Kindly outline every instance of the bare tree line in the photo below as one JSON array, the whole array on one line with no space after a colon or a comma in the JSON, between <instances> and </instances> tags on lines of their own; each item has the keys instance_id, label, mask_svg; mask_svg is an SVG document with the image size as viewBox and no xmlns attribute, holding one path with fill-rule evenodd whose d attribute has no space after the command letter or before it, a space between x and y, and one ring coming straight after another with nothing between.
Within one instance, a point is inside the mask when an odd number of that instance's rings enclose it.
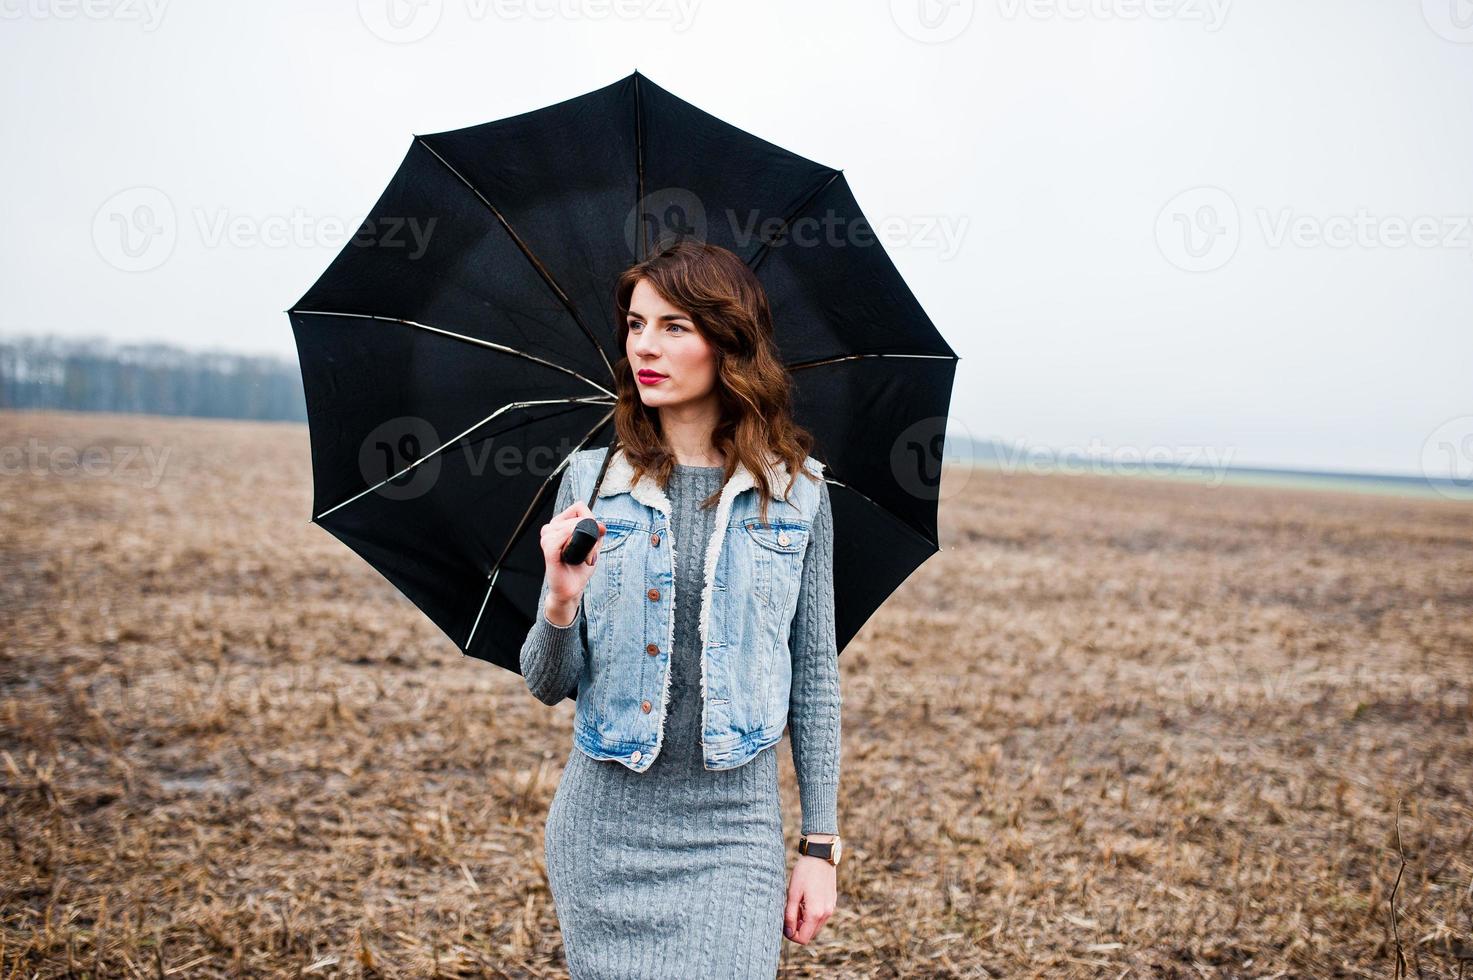
<instances>
[{"instance_id":1,"label":"bare tree line","mask_svg":"<svg viewBox=\"0 0 1473 980\"><path fill-rule=\"evenodd\" d=\"M300 372L295 362L285 358L210 350L193 350L161 343L116 343L103 338L76 339L42 335L0 337L0 409L57 409L245 419L305 421L306 411Z\"/></svg>"}]
</instances>

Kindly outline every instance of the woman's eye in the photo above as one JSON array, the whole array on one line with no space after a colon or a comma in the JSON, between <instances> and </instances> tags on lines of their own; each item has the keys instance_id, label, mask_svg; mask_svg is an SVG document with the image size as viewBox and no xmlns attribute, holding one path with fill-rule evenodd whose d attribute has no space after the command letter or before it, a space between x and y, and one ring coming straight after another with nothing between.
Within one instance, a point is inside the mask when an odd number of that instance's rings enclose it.
<instances>
[{"instance_id":1,"label":"woman's eye","mask_svg":"<svg viewBox=\"0 0 1473 980\"><path fill-rule=\"evenodd\" d=\"M683 325L677 323L673 323L669 325L671 330L675 330L682 331L685 329Z\"/></svg>"}]
</instances>

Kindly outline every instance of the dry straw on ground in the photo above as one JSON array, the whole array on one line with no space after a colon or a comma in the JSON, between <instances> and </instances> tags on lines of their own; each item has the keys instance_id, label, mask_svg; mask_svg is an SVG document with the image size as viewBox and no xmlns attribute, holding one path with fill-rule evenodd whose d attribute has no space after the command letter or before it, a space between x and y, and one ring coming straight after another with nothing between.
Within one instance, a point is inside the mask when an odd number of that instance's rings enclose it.
<instances>
[{"instance_id":1,"label":"dry straw on ground","mask_svg":"<svg viewBox=\"0 0 1473 980\"><path fill-rule=\"evenodd\" d=\"M844 727L841 820L847 843L839 909L812 947L785 946L783 977L1393 977L1398 936L1410 976L1457 977L1473 950L1473 507L1444 501L1085 476L974 473L949 474L964 489L943 503L943 548L885 606L843 655ZM0 976L566 976L542 861L542 822L570 743L571 702L550 710L529 697L519 677L465 657L385 581L309 522L308 436L302 426L116 416L0 414L3 647L0 678ZM786 740L780 746L789 837L796 835L797 804ZM161 481L128 452L166 453ZM69 467L65 449L90 451L91 468Z\"/></svg>"}]
</instances>

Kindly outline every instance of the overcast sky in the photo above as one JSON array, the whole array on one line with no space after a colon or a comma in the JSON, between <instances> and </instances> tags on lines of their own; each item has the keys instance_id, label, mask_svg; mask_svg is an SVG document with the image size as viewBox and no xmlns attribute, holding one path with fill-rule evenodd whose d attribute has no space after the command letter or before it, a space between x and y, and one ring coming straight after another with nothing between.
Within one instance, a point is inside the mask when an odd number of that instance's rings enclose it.
<instances>
[{"instance_id":1,"label":"overcast sky","mask_svg":"<svg viewBox=\"0 0 1473 980\"><path fill-rule=\"evenodd\" d=\"M0 238L0 332L86 334L296 356L285 308L306 292L369 208L418 133L440 132L529 110L604 86L636 69L678 96L810 159L840 168L920 301L960 356L952 430L1034 446L1215 456L1236 464L1418 473L1452 453L1473 458L1473 9L1468 0L1056 0L754 2L750 0L266 0L248 5L186 0L0 0L5 237ZM122 239L122 219L164 232L145 247Z\"/></svg>"}]
</instances>

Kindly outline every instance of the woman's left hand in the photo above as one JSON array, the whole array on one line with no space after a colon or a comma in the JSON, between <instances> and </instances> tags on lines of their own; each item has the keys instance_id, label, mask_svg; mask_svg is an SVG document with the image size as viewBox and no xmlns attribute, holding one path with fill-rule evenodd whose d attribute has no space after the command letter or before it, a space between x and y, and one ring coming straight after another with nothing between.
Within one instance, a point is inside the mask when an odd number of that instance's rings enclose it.
<instances>
[{"instance_id":1,"label":"woman's left hand","mask_svg":"<svg viewBox=\"0 0 1473 980\"><path fill-rule=\"evenodd\" d=\"M800 855L795 863L790 880L785 911L785 934L790 940L803 945L808 944L834 912L837 898L836 878L837 868L824 859L809 855Z\"/></svg>"}]
</instances>

